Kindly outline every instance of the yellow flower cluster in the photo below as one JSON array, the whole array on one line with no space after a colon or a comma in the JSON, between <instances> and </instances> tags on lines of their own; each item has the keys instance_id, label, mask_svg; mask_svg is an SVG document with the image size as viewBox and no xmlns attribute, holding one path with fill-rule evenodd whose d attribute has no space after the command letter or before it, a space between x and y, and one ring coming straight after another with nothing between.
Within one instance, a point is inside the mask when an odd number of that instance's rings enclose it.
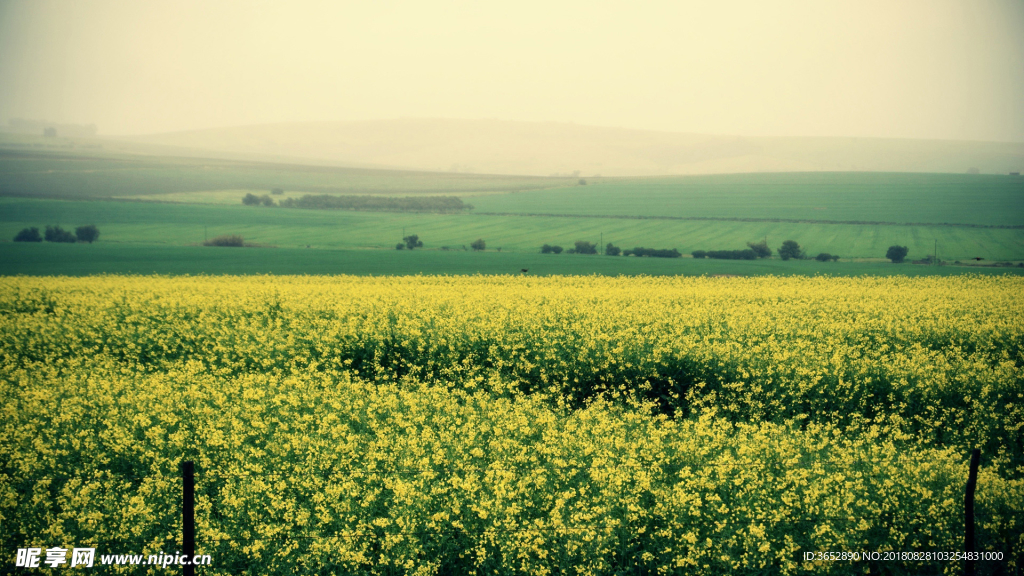
<instances>
[{"instance_id":1,"label":"yellow flower cluster","mask_svg":"<svg viewBox=\"0 0 1024 576\"><path fill-rule=\"evenodd\" d=\"M0 527L0 550L37 545L95 545L109 551L166 552L180 533L178 464L196 460L199 549L216 560L210 573L565 574L851 573L884 566L803 562L807 551L961 550L967 448L982 446L984 459L977 496L979 545L1004 552L1013 570L1024 552L1024 410L1022 280L1008 277L683 279L679 278L523 277L112 277L0 279ZM927 570L960 571L959 563L931 564Z\"/></svg>"}]
</instances>

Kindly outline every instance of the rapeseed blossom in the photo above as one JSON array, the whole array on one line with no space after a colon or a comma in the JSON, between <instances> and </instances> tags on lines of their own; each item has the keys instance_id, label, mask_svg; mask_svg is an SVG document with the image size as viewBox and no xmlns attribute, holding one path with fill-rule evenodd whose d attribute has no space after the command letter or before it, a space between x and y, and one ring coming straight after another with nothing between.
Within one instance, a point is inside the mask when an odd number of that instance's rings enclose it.
<instances>
[{"instance_id":1,"label":"rapeseed blossom","mask_svg":"<svg viewBox=\"0 0 1024 576\"><path fill-rule=\"evenodd\" d=\"M836 550L960 550L967 448L980 447L985 455L978 491L980 544L1011 552L1014 568L1024 547L1024 392L1022 362L1024 281L1010 277L851 278L355 277L101 277L0 279L1 420L0 434L0 541L4 550L37 545L98 545L155 554L180 534L178 463L196 460L199 551L218 560L206 573L547 574L806 572L802 552ZM849 573L850 564L815 564L820 572Z\"/></svg>"}]
</instances>

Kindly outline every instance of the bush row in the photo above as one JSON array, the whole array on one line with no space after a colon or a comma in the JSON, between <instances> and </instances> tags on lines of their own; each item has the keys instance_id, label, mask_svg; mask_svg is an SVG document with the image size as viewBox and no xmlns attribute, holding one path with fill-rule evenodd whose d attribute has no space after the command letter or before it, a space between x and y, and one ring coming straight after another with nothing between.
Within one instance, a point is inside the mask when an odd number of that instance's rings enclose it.
<instances>
[{"instance_id":1,"label":"bush row","mask_svg":"<svg viewBox=\"0 0 1024 576\"><path fill-rule=\"evenodd\" d=\"M615 246L611 243L608 243L605 248L604 254L610 256L628 256L677 258L682 256L676 249L658 249L639 247L632 249L623 250L619 247ZM574 248L570 248L566 253L573 254L598 254L598 246L593 243L585 241L576 241ZM562 246L544 244L541 249L541 254L559 254L563 252Z\"/></svg>"},{"instance_id":2,"label":"bush row","mask_svg":"<svg viewBox=\"0 0 1024 576\"><path fill-rule=\"evenodd\" d=\"M714 250L710 251L700 250L696 250L692 252L692 257L699 259L709 258L716 259L753 260L757 258L756 253L750 249L744 250Z\"/></svg>"},{"instance_id":3,"label":"bush row","mask_svg":"<svg viewBox=\"0 0 1024 576\"><path fill-rule=\"evenodd\" d=\"M45 239L48 242L67 243L84 242L91 243L99 238L99 229L94 225L77 226L74 233L65 230L58 226L46 226L44 235L41 235L39 229L36 227L25 228L18 232L14 238L14 242L41 242Z\"/></svg>"},{"instance_id":4,"label":"bush row","mask_svg":"<svg viewBox=\"0 0 1024 576\"><path fill-rule=\"evenodd\" d=\"M637 247L631 250L625 250L623 253L624 256L634 255L640 257L650 257L673 258L680 258L682 254L675 249L658 249Z\"/></svg>"},{"instance_id":5,"label":"bush row","mask_svg":"<svg viewBox=\"0 0 1024 576\"><path fill-rule=\"evenodd\" d=\"M472 209L471 205L465 204L460 198L447 196L413 197L396 197L365 195L361 196L343 195L307 195L296 198L286 198L279 201L279 206L285 208L328 210L392 211L403 212L433 212L452 213ZM249 192L242 199L243 205L273 207L276 203L270 195L258 196Z\"/></svg>"}]
</instances>

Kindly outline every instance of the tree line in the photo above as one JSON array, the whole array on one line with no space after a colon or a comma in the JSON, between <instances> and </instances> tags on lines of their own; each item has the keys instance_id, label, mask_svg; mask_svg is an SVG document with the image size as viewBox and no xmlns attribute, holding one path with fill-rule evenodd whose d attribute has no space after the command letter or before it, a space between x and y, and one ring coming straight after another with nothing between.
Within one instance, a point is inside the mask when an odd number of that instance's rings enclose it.
<instances>
[{"instance_id":1,"label":"tree line","mask_svg":"<svg viewBox=\"0 0 1024 576\"><path fill-rule=\"evenodd\" d=\"M701 259L705 258L716 259L750 260L770 258L773 252L765 240L756 243L752 242L747 243L748 248L740 250L696 250L691 253L693 258ZM808 257L801 246L795 241L786 239L776 251L782 260L799 259L807 259ZM833 261L838 260L839 256L826 253L820 253L814 258L819 261Z\"/></svg>"},{"instance_id":2,"label":"tree line","mask_svg":"<svg viewBox=\"0 0 1024 576\"><path fill-rule=\"evenodd\" d=\"M35 227L25 228L18 232L12 241L17 242L43 242L44 240L48 242L63 243L85 242L90 244L98 239L100 233L96 226L91 224L77 227L74 233L63 229L59 226L46 226L44 234L40 234L39 228Z\"/></svg>"},{"instance_id":3,"label":"tree line","mask_svg":"<svg viewBox=\"0 0 1024 576\"><path fill-rule=\"evenodd\" d=\"M344 195L304 195L298 198L286 198L275 204L275 200L269 195L258 196L249 192L241 199L244 205L255 206L324 210L380 211L395 212L427 212L456 213L474 208L459 198L450 196L399 197L364 195L360 196Z\"/></svg>"},{"instance_id":4,"label":"tree line","mask_svg":"<svg viewBox=\"0 0 1024 576\"><path fill-rule=\"evenodd\" d=\"M748 242L748 248L740 250L694 250L691 254L693 258L702 259L752 260L772 257L773 251L767 244L767 240L756 243ZM609 242L604 249L604 254L610 256L625 256L675 258L679 258L683 255L676 249L659 249L640 247L624 250ZM539 251L543 254L575 254L594 255L598 254L598 245L589 241L579 240L574 243L574 247L567 250L558 245L544 244ZM793 259L812 259L795 240L785 240L777 250L779 257L785 261ZM908 252L906 246L890 246L885 257L896 263L903 262ZM423 246L417 235L403 238L403 242L396 245L397 249L412 249ZM820 262L836 262L841 256L822 251L812 258ZM482 238L470 243L473 251L483 251L486 247L486 243Z\"/></svg>"},{"instance_id":5,"label":"tree line","mask_svg":"<svg viewBox=\"0 0 1024 576\"><path fill-rule=\"evenodd\" d=\"M748 248L740 250L695 250L690 254L696 259L751 260L769 258L774 253L765 240L759 242L747 242ZM679 258L683 255L676 249L659 249L640 247L624 250L609 242L604 249L604 254L610 256L625 256L675 258ZM539 251L543 254L572 254L595 255L599 253L597 244L579 239L567 250L558 245L544 244ZM777 250L779 257L785 261L793 259L812 259L795 240L785 240ZM907 246L889 246L886 257L895 263L903 262L908 252ZM396 244L396 249L401 250L407 249L411 250L424 246L417 234L404 237L402 242ZM822 252L812 258L820 262L836 262L841 256ZM473 251L482 251L486 249L486 241L480 238L470 244Z\"/></svg>"},{"instance_id":6,"label":"tree line","mask_svg":"<svg viewBox=\"0 0 1024 576\"><path fill-rule=\"evenodd\" d=\"M624 250L609 242L604 249L604 254L610 256L662 257L667 258L677 258L683 255L675 249L659 249L639 247L631 249ZM574 247L567 250L566 253L571 254L578 254L593 255L598 254L598 245L587 241L579 240L574 243ZM559 254L565 251L562 246L545 244L541 248L540 252L543 254Z\"/></svg>"}]
</instances>

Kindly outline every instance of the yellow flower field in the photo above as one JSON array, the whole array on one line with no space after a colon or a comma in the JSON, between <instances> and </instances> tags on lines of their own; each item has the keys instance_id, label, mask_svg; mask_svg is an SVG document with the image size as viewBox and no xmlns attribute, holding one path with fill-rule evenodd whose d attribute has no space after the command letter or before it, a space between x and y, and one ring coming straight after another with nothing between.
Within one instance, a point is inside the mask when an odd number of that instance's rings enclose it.
<instances>
[{"instance_id":1,"label":"yellow flower field","mask_svg":"<svg viewBox=\"0 0 1024 576\"><path fill-rule=\"evenodd\" d=\"M983 449L977 496L978 542L981 549L1004 552L1006 570L1018 569L1024 557L1024 281L1014 277L827 278L396 277L144 277L0 278L0 396L0 554L31 545L83 546L143 554L180 549L180 461L197 461L198 549L215 560L209 574L603 574L864 573L959 573L960 562L804 562L804 552L963 550L963 496L969 449Z\"/></svg>"}]
</instances>

